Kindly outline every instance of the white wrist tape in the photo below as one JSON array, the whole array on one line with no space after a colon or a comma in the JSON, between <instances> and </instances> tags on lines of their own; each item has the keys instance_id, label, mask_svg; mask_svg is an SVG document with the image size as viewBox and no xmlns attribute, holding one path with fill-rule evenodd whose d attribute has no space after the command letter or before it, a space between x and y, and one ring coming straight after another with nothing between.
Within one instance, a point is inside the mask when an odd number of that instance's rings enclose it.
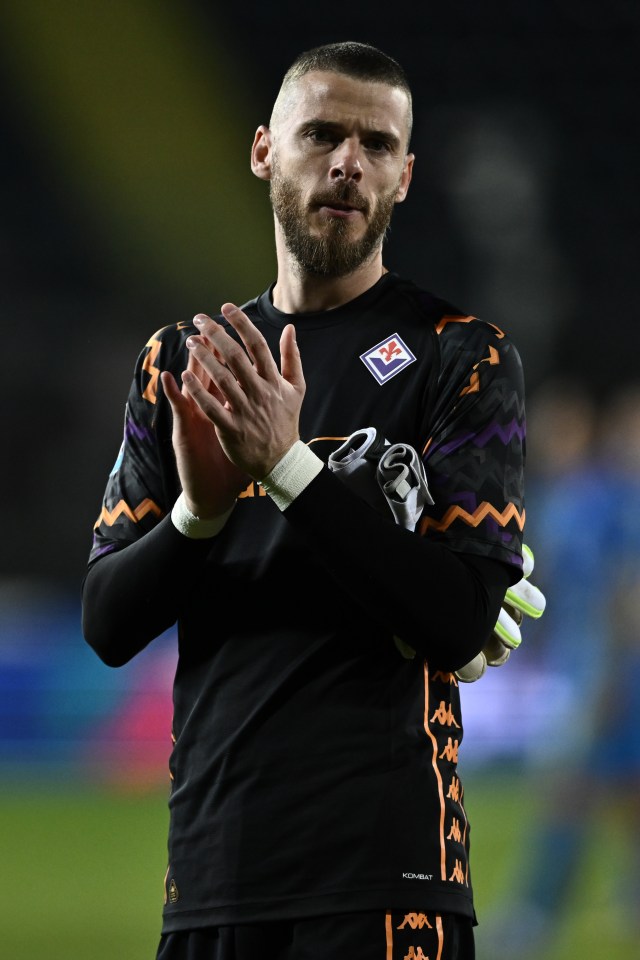
<instances>
[{"instance_id":1,"label":"white wrist tape","mask_svg":"<svg viewBox=\"0 0 640 960\"><path fill-rule=\"evenodd\" d=\"M232 511L233 507L221 516L211 519L202 519L193 514L186 505L184 493L181 493L172 508L171 517L173 524L180 533L191 539L204 539L213 537L221 531Z\"/></svg>"},{"instance_id":2,"label":"white wrist tape","mask_svg":"<svg viewBox=\"0 0 640 960\"><path fill-rule=\"evenodd\" d=\"M294 444L262 481L261 485L281 511L285 510L308 485L323 468L323 461L313 453L303 441L298 440Z\"/></svg>"}]
</instances>

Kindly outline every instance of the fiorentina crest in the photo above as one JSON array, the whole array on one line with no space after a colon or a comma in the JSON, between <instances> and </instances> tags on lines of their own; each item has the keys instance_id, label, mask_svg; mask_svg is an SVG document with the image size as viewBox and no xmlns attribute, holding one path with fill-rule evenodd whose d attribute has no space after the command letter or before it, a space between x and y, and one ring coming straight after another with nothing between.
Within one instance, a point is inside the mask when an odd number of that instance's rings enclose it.
<instances>
[{"instance_id":1,"label":"fiorentina crest","mask_svg":"<svg viewBox=\"0 0 640 960\"><path fill-rule=\"evenodd\" d=\"M417 359L397 334L393 334L388 338L361 355L361 359L378 382L382 384L386 382Z\"/></svg>"}]
</instances>

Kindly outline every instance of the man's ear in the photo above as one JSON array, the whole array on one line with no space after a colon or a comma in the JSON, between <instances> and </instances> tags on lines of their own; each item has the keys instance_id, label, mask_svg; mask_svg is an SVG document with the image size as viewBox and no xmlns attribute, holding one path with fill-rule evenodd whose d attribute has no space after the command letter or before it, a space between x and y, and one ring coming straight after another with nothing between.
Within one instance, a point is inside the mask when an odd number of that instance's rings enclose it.
<instances>
[{"instance_id":1,"label":"man's ear","mask_svg":"<svg viewBox=\"0 0 640 960\"><path fill-rule=\"evenodd\" d=\"M412 176L413 168L415 157L413 154L407 154L400 182L395 200L396 203L401 202L405 199L408 191Z\"/></svg>"},{"instance_id":2,"label":"man's ear","mask_svg":"<svg viewBox=\"0 0 640 960\"><path fill-rule=\"evenodd\" d=\"M266 180L271 180L272 137L270 129L266 125L262 125L257 129L251 151L251 168L254 174L261 179Z\"/></svg>"}]
</instances>

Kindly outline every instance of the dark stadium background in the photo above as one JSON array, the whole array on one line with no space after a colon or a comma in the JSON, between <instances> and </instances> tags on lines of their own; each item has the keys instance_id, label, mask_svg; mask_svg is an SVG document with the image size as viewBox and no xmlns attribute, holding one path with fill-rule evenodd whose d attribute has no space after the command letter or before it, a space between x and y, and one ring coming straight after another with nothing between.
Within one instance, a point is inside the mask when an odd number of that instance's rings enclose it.
<instances>
[{"instance_id":1,"label":"dark stadium background","mask_svg":"<svg viewBox=\"0 0 640 960\"><path fill-rule=\"evenodd\" d=\"M632 0L583 0L332 5L222 4L200 0L10 0L0 6L0 240L3 347L0 593L0 814L8 835L1 930L15 960L40 956L43 943L51 960L111 956L115 941L126 958L151 956L157 935L162 875L173 637L169 634L122 671L108 671L84 646L79 629L80 585L103 487L120 445L124 402L135 356L156 328L254 296L273 279L272 225L266 188L249 173L249 148L255 128L267 119L282 74L299 50L333 40L356 39L376 43L404 64L414 88L416 168L408 202L397 208L387 244L386 263L462 307L510 331L525 362L530 409L542 408L530 446L530 469L556 423L543 402L558 387L583 394L596 412L609 409L622 390L638 390L638 223L640 214L638 124L640 7ZM550 707L539 686L551 673L544 619L526 630L525 646L506 668L467 690L467 765L480 906L488 915L516 895L518 826L529 825L546 799L545 737ZM582 886L569 893L551 960L584 956L585 944L606 943L608 960L631 955L639 929L620 933L615 892L624 861L627 822L614 815L600 847L587 848ZM562 705L570 677L554 673L551 702ZM538 556L535 486L527 537ZM554 588L539 561L536 580L553 604ZM564 594L576 586L565 568Z\"/></svg>"}]
</instances>

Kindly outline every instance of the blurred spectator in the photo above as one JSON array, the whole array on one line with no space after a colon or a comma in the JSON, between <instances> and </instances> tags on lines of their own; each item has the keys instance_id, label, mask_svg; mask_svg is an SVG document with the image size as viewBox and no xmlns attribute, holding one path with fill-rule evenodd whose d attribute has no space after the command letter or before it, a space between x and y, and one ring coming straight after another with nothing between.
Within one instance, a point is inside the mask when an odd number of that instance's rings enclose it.
<instances>
[{"instance_id":1,"label":"blurred spectator","mask_svg":"<svg viewBox=\"0 0 640 960\"><path fill-rule=\"evenodd\" d=\"M529 761L536 784L546 783L539 822L535 824L521 853L516 898L502 904L478 931L479 960L522 960L552 955L570 897L575 891L586 851L614 806L622 821L627 856L600 864L599 874L611 884L611 904L605 904L604 914L612 929L626 920L628 937L639 936L638 909L640 902L639 835L640 811L640 694L636 680L640 662L640 386L625 388L600 412L583 384L555 383L542 387L530 405L529 428L531 439L529 458L528 541L535 547L539 582L550 600L538 643L540 667L546 672L564 674L570 692L563 709L547 702L548 730Z\"/></svg>"}]
</instances>

